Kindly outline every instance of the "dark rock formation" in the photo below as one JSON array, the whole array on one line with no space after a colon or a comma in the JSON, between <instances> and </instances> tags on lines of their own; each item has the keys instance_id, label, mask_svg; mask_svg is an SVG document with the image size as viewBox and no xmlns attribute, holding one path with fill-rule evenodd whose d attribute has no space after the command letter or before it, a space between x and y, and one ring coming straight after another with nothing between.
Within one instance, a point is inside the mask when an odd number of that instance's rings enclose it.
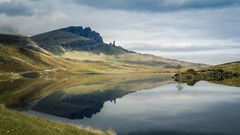
<instances>
[{"instance_id":1,"label":"dark rock formation","mask_svg":"<svg viewBox=\"0 0 240 135\"><path fill-rule=\"evenodd\" d=\"M60 54L65 52L63 51L84 51L96 53L102 53L112 55L125 53L129 53L129 51L118 46L113 45L104 43L102 38L100 34L99 33L92 30L88 27L84 28L81 26L71 26L69 27L44 33L31 37L39 46L55 54Z\"/></svg>"},{"instance_id":2,"label":"dark rock formation","mask_svg":"<svg viewBox=\"0 0 240 135\"><path fill-rule=\"evenodd\" d=\"M90 39L93 40L98 43L103 43L103 40L101 36L98 32L92 31L90 27L83 28L82 26L72 26L65 28L59 30L61 30L66 31L72 33L77 34Z\"/></svg>"}]
</instances>

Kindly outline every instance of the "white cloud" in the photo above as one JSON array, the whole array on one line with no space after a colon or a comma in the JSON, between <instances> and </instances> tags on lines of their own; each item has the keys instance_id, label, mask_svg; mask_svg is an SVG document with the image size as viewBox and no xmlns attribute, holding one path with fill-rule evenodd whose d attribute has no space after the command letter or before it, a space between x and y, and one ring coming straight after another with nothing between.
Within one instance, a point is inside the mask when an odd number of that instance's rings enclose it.
<instances>
[{"instance_id":1,"label":"white cloud","mask_svg":"<svg viewBox=\"0 0 240 135\"><path fill-rule=\"evenodd\" d=\"M8 3L12 1L10 0L0 0L0 4L4 3Z\"/></svg>"},{"instance_id":2,"label":"white cloud","mask_svg":"<svg viewBox=\"0 0 240 135\"><path fill-rule=\"evenodd\" d=\"M211 50L213 52L221 49L221 52L226 51L228 54L227 58L222 61L225 62L240 59L235 53L231 57L231 51L240 47L240 17L239 19L240 10L239 6L230 6L222 8L195 10L187 10L176 12L141 12L125 10L102 9L98 9L86 6L81 6L65 0L41 1L34 1L29 0L24 5L33 9L33 14L26 16L9 16L5 14L0 14L0 32L9 33L18 33L26 35L32 35L51 30L72 25L77 25L88 26L102 34L106 42L111 42L116 39L117 44L129 49L156 54L156 49L159 53L165 51L164 57L165 56L176 58L175 52L187 52L184 58L193 58L193 61L200 61L195 57L191 57L195 54L190 53L191 51L200 52ZM203 62L211 63L211 58L213 63L217 56L208 54L209 58L205 60L200 60ZM182 58L180 54L178 58Z\"/></svg>"}]
</instances>

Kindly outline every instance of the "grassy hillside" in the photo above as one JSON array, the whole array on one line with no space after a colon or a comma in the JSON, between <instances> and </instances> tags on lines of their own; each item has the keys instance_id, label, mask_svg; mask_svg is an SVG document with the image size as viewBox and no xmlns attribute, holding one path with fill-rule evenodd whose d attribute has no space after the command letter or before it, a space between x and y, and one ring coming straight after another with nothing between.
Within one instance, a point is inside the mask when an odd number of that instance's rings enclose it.
<instances>
[{"instance_id":1,"label":"grassy hillside","mask_svg":"<svg viewBox=\"0 0 240 135\"><path fill-rule=\"evenodd\" d=\"M206 66L207 65L200 64L181 61L150 55L139 54L125 49L115 45L115 43L108 44L104 43L100 34L93 31L89 28L87 33L85 32L87 28L83 29L82 27L68 27L48 32L33 36L32 39L42 47L47 50L51 52L68 58L96 62L103 62L106 64L118 64L130 66L149 68L174 68L178 65L185 67L197 68ZM98 38L97 42L95 38Z\"/></svg>"},{"instance_id":2,"label":"grassy hillside","mask_svg":"<svg viewBox=\"0 0 240 135\"><path fill-rule=\"evenodd\" d=\"M188 85L193 85L197 82L203 80L219 84L223 84L226 85L239 87L240 81L240 61L235 62L227 63L224 64L213 66L201 69L202 70L198 70L188 69L187 71L180 74L178 73L174 75L175 80L179 82L184 82L190 84Z\"/></svg>"},{"instance_id":3,"label":"grassy hillside","mask_svg":"<svg viewBox=\"0 0 240 135\"><path fill-rule=\"evenodd\" d=\"M14 72L35 71L42 71L44 70L56 68L61 69L65 66L69 64L71 63L67 61L56 57L50 53L41 48L30 39L30 38L22 36L14 35L5 35L1 34L0 37L0 72Z\"/></svg>"},{"instance_id":4,"label":"grassy hillside","mask_svg":"<svg viewBox=\"0 0 240 135\"><path fill-rule=\"evenodd\" d=\"M109 64L112 62L96 61L80 61L75 59L71 59L54 55L47 51L41 48L30 39L28 37L11 35L0 35L0 73L12 72L16 73L28 71L51 71L56 72L58 71L72 73L116 73L139 72L152 72L157 69L143 68L132 65L120 64L117 65L113 64ZM81 55L77 57L81 57Z\"/></svg>"},{"instance_id":5,"label":"grassy hillside","mask_svg":"<svg viewBox=\"0 0 240 135\"><path fill-rule=\"evenodd\" d=\"M81 61L63 58L58 57L51 54L47 54L28 48L23 47L16 45L12 45L12 46L0 44L0 73L12 72L16 73L28 71L59 71L73 73L114 73L135 72L142 72L151 71L151 69L135 67L136 66L128 66L123 64L119 65L114 65L106 63L99 61L100 62L85 61Z\"/></svg>"},{"instance_id":6,"label":"grassy hillside","mask_svg":"<svg viewBox=\"0 0 240 135\"><path fill-rule=\"evenodd\" d=\"M89 51L82 51L77 49L73 50L67 50L61 46L63 53L60 55L55 55L38 46L34 41L27 37L16 35L8 35L0 34L0 79L5 79L6 76L3 76L2 73L11 73L9 72L17 73L26 72L26 71L59 73L73 73L77 74L82 73L122 73L145 72L176 72L176 65L181 65L186 68L198 68L206 65L185 62L151 55L146 55L130 52L119 47L112 45L98 45L94 48L101 52L102 50L110 52L114 54L114 55L107 54L103 53L98 53ZM67 32L62 30L59 34L59 30L55 35L55 31L46 34L50 36L38 36L39 40L45 42L45 38L52 36L51 42L46 46L50 50L59 45L55 45L55 42L63 42L71 40L78 40L79 42L93 40L74 34L64 34ZM91 46L87 45L86 47L91 50ZM79 47L79 43L75 44ZM107 46L107 49L103 46Z\"/></svg>"},{"instance_id":7,"label":"grassy hillside","mask_svg":"<svg viewBox=\"0 0 240 135\"><path fill-rule=\"evenodd\" d=\"M239 73L240 73L240 61L236 61L236 62L227 63L214 66L209 68L210 69L218 69L223 70L228 72Z\"/></svg>"},{"instance_id":8,"label":"grassy hillside","mask_svg":"<svg viewBox=\"0 0 240 135\"><path fill-rule=\"evenodd\" d=\"M61 55L63 58L76 59L76 60L94 62L99 62L112 65L119 65L131 67L141 68L158 69L162 69L162 70L166 69L169 71L173 70L172 71L176 69L177 65L181 65L184 68L202 68L207 66L207 65L195 63L186 62L172 59L165 58L163 57L150 55L146 54L132 53L127 53L114 55L98 54L93 53L89 52L79 51L66 51Z\"/></svg>"},{"instance_id":9,"label":"grassy hillside","mask_svg":"<svg viewBox=\"0 0 240 135\"><path fill-rule=\"evenodd\" d=\"M22 113L7 109L1 105L0 106L0 134L3 135L32 135L33 133L39 135L90 135L111 135L115 133L109 132L104 132L97 130L95 130L88 128L79 127L71 125L55 122L32 116L28 116Z\"/></svg>"}]
</instances>

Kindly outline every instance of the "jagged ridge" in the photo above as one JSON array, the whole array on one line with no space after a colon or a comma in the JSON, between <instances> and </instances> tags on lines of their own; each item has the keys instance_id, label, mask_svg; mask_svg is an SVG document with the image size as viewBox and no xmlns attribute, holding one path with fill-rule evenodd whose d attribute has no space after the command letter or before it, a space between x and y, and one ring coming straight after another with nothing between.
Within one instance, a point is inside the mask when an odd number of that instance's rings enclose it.
<instances>
[{"instance_id":1,"label":"jagged ridge","mask_svg":"<svg viewBox=\"0 0 240 135\"><path fill-rule=\"evenodd\" d=\"M96 53L102 53L110 55L129 53L129 51L118 46L116 46L112 44L108 44L104 43L102 38L100 34L97 32L93 31L88 27L84 28L81 26L71 26L69 27L60 29L44 33L31 37L33 40L39 44L39 46L55 54L61 54L67 51L77 50L78 51L86 51Z\"/></svg>"}]
</instances>

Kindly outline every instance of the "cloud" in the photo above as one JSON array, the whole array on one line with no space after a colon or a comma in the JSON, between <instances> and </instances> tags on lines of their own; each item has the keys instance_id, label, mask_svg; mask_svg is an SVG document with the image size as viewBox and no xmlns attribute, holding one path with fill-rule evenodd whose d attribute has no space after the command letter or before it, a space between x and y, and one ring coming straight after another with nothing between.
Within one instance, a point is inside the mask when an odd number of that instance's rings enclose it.
<instances>
[{"instance_id":1,"label":"cloud","mask_svg":"<svg viewBox=\"0 0 240 135\"><path fill-rule=\"evenodd\" d=\"M152 54L157 56L161 56L165 57L170 58L187 61L192 62L204 63L209 64L215 65L230 62L235 61L239 61L240 59L240 49L238 48L234 48L230 49L218 49L202 50L188 51L173 51L167 52L163 50L163 51L158 50L154 51L143 51L145 50L137 51L144 54Z\"/></svg>"},{"instance_id":2,"label":"cloud","mask_svg":"<svg viewBox=\"0 0 240 135\"><path fill-rule=\"evenodd\" d=\"M154 3L159 2L160 6L162 5L166 6L166 2L170 10L178 12L162 12L149 9L148 5L142 9L130 8L135 1L130 0L128 1L129 7L124 7L126 5L125 0L115 0L115 2L119 2L124 8L119 8L115 9L92 6L89 4L80 2L77 4L71 0L5 0L0 2L0 8L3 4L16 3L21 3L23 12L15 13L19 7L13 7L0 12L0 33L13 33L28 35L33 35L52 30L73 25L78 26L89 26L93 29L101 34L106 42L111 42L116 39L116 44L128 49L143 52L143 51L154 54L163 54L164 56L188 60L187 58L193 58L193 61L210 62L214 63L216 58L223 55L225 50L228 55L226 58L222 58L221 61L228 61L235 60L240 57L237 53L232 53L234 49L238 50L240 46L240 17L239 19L240 9L237 1L233 0L227 4L225 0L217 0L218 4L212 5L203 0L201 2L206 4L200 8L193 6L187 6L200 1L186 0L173 0L157 1L149 0ZM198 59L201 57L191 57L196 53L203 52L205 51L211 51L211 53L206 54L207 59ZM209 55L215 51L219 53L219 55ZM96 1L91 4L97 4L100 2ZM178 4L182 8L175 8ZM217 2L214 0L208 2L212 3ZM101 1L103 5L107 0ZM138 12L138 10L145 11L143 12ZM84 2L93 2L92 0ZM202 9L200 10L191 10L193 9ZM146 11L155 11L153 12L144 12ZM177 56L174 54L182 54Z\"/></svg>"},{"instance_id":3,"label":"cloud","mask_svg":"<svg viewBox=\"0 0 240 135\"><path fill-rule=\"evenodd\" d=\"M4 25L0 25L0 33L14 34L16 34L18 32L17 28L12 26L8 24ZM0 24L1 24L1 23L0 22Z\"/></svg>"},{"instance_id":4,"label":"cloud","mask_svg":"<svg viewBox=\"0 0 240 135\"><path fill-rule=\"evenodd\" d=\"M116 9L136 11L150 11L159 12L177 11L181 10L198 9L216 8L220 8L235 5L239 5L240 1L238 0L103 0L99 1L93 0L74 0L77 4L84 5L101 9Z\"/></svg>"},{"instance_id":5,"label":"cloud","mask_svg":"<svg viewBox=\"0 0 240 135\"><path fill-rule=\"evenodd\" d=\"M167 45L169 46L157 44L139 43L133 43L127 44L125 48L127 48L131 50L138 51L157 51L174 52L189 52L206 51L219 50L236 49L240 49L240 46L238 45L234 45L227 43L227 44L222 41L222 43L216 44L211 44L213 45L207 44L187 45L181 45L183 46L177 45Z\"/></svg>"},{"instance_id":6,"label":"cloud","mask_svg":"<svg viewBox=\"0 0 240 135\"><path fill-rule=\"evenodd\" d=\"M240 4L240 0L130 0L132 1L126 0L100 0L102 1L94 0L50 0L52 1L46 0L0 0L0 4L2 8L9 9L9 11L13 12L15 10L21 11L20 13L22 12L21 10L25 11L29 10L33 10L33 8L37 8L39 5L39 3L45 3L45 6L49 5L54 4L54 5L60 3L68 4L72 2L74 2L80 5L81 6L88 6L101 9L116 9L131 10L142 11L140 10L151 11L175 11L193 9L197 9L216 8L220 8L229 6L238 5ZM16 5L20 5L17 8Z\"/></svg>"},{"instance_id":7,"label":"cloud","mask_svg":"<svg viewBox=\"0 0 240 135\"><path fill-rule=\"evenodd\" d=\"M17 2L11 2L8 1L0 3L0 14L4 14L12 16L25 15L23 16L27 15L31 15L33 14L33 10L29 8L25 5L21 3Z\"/></svg>"},{"instance_id":8,"label":"cloud","mask_svg":"<svg viewBox=\"0 0 240 135\"><path fill-rule=\"evenodd\" d=\"M52 11L50 10L53 10L51 6L52 2L56 2L57 1L53 0L50 2L49 2L45 0L10 0L0 0L0 15L3 14L9 16L32 16L38 14L44 14L46 15Z\"/></svg>"}]
</instances>

